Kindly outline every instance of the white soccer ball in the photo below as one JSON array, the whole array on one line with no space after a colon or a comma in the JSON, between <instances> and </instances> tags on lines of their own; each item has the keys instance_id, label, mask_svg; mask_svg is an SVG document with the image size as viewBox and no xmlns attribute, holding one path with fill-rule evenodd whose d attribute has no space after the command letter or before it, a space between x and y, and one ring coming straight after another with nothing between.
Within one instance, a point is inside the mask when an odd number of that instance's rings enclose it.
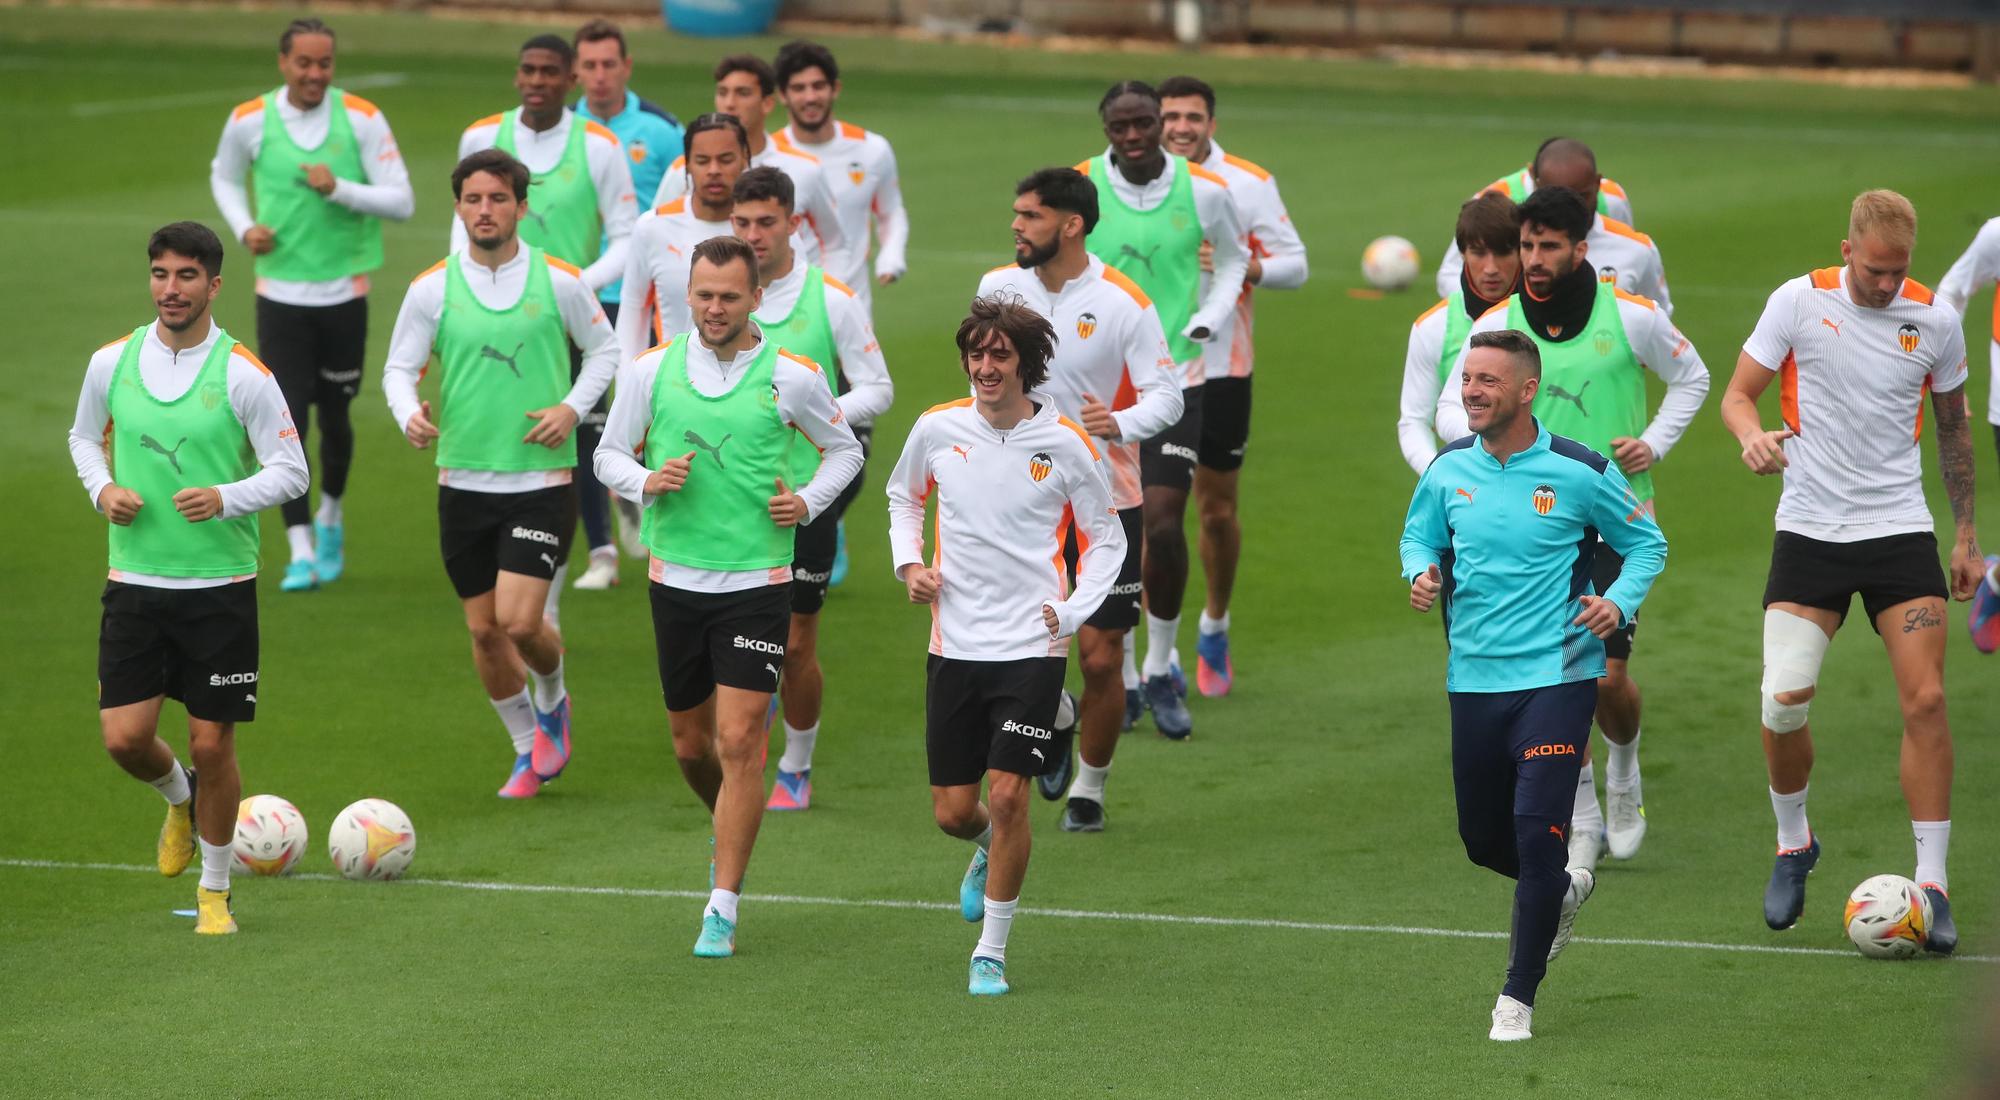
<instances>
[{"instance_id":1,"label":"white soccer ball","mask_svg":"<svg viewBox=\"0 0 2000 1100\"><path fill-rule=\"evenodd\" d=\"M1371 241L1364 251L1361 267L1364 277L1371 286L1384 291L1399 291L1411 285L1419 275L1420 259L1417 249L1409 240L1398 236L1383 236Z\"/></svg>"},{"instance_id":2,"label":"white soccer ball","mask_svg":"<svg viewBox=\"0 0 2000 1100\"><path fill-rule=\"evenodd\" d=\"M1845 906L1843 920L1848 936L1862 954L1874 958L1901 959L1913 957L1924 951L1932 919L1930 899L1914 881L1898 875L1882 874L1868 878L1853 890Z\"/></svg>"},{"instance_id":3,"label":"white soccer ball","mask_svg":"<svg viewBox=\"0 0 2000 1100\"><path fill-rule=\"evenodd\" d=\"M232 867L233 873L272 876L288 874L304 855L308 844L308 829L302 814L292 803L278 796L265 794L241 800L233 843Z\"/></svg>"},{"instance_id":4,"label":"white soccer ball","mask_svg":"<svg viewBox=\"0 0 2000 1100\"><path fill-rule=\"evenodd\" d=\"M345 877L358 880L385 880L400 877L409 867L413 859L416 841L413 825L403 809L385 800L371 798L358 801L343 809L332 824L328 836L329 854L336 869Z\"/></svg>"}]
</instances>

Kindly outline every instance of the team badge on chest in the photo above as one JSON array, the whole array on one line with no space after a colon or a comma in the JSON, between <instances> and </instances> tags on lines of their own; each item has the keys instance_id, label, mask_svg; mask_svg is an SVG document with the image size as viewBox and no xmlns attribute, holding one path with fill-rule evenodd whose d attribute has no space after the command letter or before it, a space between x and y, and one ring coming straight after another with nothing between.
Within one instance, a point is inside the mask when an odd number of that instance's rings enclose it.
<instances>
[{"instance_id":1,"label":"team badge on chest","mask_svg":"<svg viewBox=\"0 0 2000 1100\"><path fill-rule=\"evenodd\" d=\"M1032 481L1041 482L1052 472L1053 464L1051 456L1046 452L1036 452L1030 459L1028 468Z\"/></svg>"},{"instance_id":2,"label":"team badge on chest","mask_svg":"<svg viewBox=\"0 0 2000 1100\"><path fill-rule=\"evenodd\" d=\"M1920 340L1920 331L1914 324L1904 323L1898 330L1898 337L1899 345L1905 353L1913 353L1917 350Z\"/></svg>"},{"instance_id":3,"label":"team badge on chest","mask_svg":"<svg viewBox=\"0 0 2000 1100\"><path fill-rule=\"evenodd\" d=\"M1537 514L1545 516L1550 514L1556 503L1556 491L1551 485L1541 484L1536 487L1532 495L1532 504Z\"/></svg>"},{"instance_id":4,"label":"team badge on chest","mask_svg":"<svg viewBox=\"0 0 2000 1100\"><path fill-rule=\"evenodd\" d=\"M1079 338L1087 340L1092 336L1099 322L1094 313L1086 312L1077 317L1076 328Z\"/></svg>"}]
</instances>

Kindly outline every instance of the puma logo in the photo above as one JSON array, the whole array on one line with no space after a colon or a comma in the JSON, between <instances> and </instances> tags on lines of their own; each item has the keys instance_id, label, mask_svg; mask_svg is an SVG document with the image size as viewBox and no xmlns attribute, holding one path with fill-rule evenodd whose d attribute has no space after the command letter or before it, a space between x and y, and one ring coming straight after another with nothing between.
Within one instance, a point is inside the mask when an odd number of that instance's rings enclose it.
<instances>
[{"instance_id":1,"label":"puma logo","mask_svg":"<svg viewBox=\"0 0 2000 1100\"><path fill-rule=\"evenodd\" d=\"M1467 500L1469 505L1474 503L1474 495L1477 490L1470 490L1463 488L1456 488L1455 494L1463 497Z\"/></svg>"},{"instance_id":2,"label":"puma logo","mask_svg":"<svg viewBox=\"0 0 2000 1100\"><path fill-rule=\"evenodd\" d=\"M969 463L969 448L957 445L953 445L951 450Z\"/></svg>"},{"instance_id":3,"label":"puma logo","mask_svg":"<svg viewBox=\"0 0 2000 1100\"><path fill-rule=\"evenodd\" d=\"M546 233L548 228L546 224L545 216L542 212L532 209L522 209L520 218L532 220L541 232Z\"/></svg>"},{"instance_id":4,"label":"puma logo","mask_svg":"<svg viewBox=\"0 0 2000 1100\"><path fill-rule=\"evenodd\" d=\"M1822 324L1834 330L1837 337L1840 335L1840 330L1844 322L1837 323L1828 318L1822 317Z\"/></svg>"},{"instance_id":5,"label":"puma logo","mask_svg":"<svg viewBox=\"0 0 2000 1100\"><path fill-rule=\"evenodd\" d=\"M140 444L142 448L154 451L163 456L169 461L176 473L181 473L182 469L178 461L177 452L187 442L187 437L183 436L171 450L167 448L149 434L142 434L140 438Z\"/></svg>"},{"instance_id":6,"label":"puma logo","mask_svg":"<svg viewBox=\"0 0 2000 1100\"><path fill-rule=\"evenodd\" d=\"M1120 247L1120 259L1128 258L1144 265L1149 276L1155 275L1153 260L1161 246L1157 245L1147 252L1141 253L1129 243L1123 243Z\"/></svg>"},{"instance_id":7,"label":"puma logo","mask_svg":"<svg viewBox=\"0 0 2000 1100\"><path fill-rule=\"evenodd\" d=\"M773 677L774 681L780 678L779 670L772 664L767 662L764 666L766 670L770 672Z\"/></svg>"},{"instance_id":8,"label":"puma logo","mask_svg":"<svg viewBox=\"0 0 2000 1100\"><path fill-rule=\"evenodd\" d=\"M1590 380L1586 380L1581 388L1573 394L1557 384L1550 383L1543 387L1552 397L1572 403L1583 416L1589 416L1583 401L1583 396L1590 384Z\"/></svg>"},{"instance_id":9,"label":"puma logo","mask_svg":"<svg viewBox=\"0 0 2000 1100\"><path fill-rule=\"evenodd\" d=\"M1036 759L1046 762L1045 756L1039 748L1031 747L1030 752L1038 758Z\"/></svg>"},{"instance_id":10,"label":"puma logo","mask_svg":"<svg viewBox=\"0 0 2000 1100\"><path fill-rule=\"evenodd\" d=\"M517 378L522 377L517 362L517 357L525 346L524 342L517 342L517 346L512 354L503 353L491 345L482 345L480 352L480 359L488 359L504 363L508 366Z\"/></svg>"},{"instance_id":11,"label":"puma logo","mask_svg":"<svg viewBox=\"0 0 2000 1100\"><path fill-rule=\"evenodd\" d=\"M718 443L711 445L693 430L687 430L684 435L684 441L710 454L716 462L719 468L727 468L721 456L721 449L733 437L733 433L725 434Z\"/></svg>"},{"instance_id":12,"label":"puma logo","mask_svg":"<svg viewBox=\"0 0 2000 1100\"><path fill-rule=\"evenodd\" d=\"M542 553L537 556L547 563L552 572L557 568L556 558L553 555L546 553Z\"/></svg>"}]
</instances>

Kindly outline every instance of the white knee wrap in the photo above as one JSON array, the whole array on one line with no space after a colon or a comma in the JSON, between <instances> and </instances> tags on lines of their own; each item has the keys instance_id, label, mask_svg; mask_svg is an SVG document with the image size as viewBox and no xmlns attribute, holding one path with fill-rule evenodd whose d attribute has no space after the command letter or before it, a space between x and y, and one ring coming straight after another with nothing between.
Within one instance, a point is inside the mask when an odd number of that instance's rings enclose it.
<instances>
[{"instance_id":1,"label":"white knee wrap","mask_svg":"<svg viewBox=\"0 0 2000 1100\"><path fill-rule=\"evenodd\" d=\"M1777 695L1815 688L1830 639L1816 624L1785 611L1766 609L1764 628L1764 668L1762 686L1762 723L1775 733L1791 733L1806 724L1809 703L1786 704L1778 701Z\"/></svg>"}]
</instances>

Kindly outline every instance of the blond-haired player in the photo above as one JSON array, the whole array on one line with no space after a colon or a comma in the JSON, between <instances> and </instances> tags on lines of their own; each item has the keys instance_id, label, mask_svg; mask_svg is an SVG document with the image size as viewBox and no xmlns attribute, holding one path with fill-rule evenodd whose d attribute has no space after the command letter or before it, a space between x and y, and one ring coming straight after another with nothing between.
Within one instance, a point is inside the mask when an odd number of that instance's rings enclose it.
<instances>
[{"instance_id":1,"label":"blond-haired player","mask_svg":"<svg viewBox=\"0 0 2000 1100\"><path fill-rule=\"evenodd\" d=\"M1791 928L1805 908L1805 881L1823 850L1807 819L1805 800L1815 752L1806 719L1825 653L1857 592L1887 651L1902 710L1901 778L1916 844L1916 880L1930 897L1934 915L1926 946L1946 955L1958 944L1946 877L1953 756L1943 686L1947 586L1922 485L1921 439L1927 391L1935 417L1941 471L1956 526L1950 558L1952 596L1966 600L1979 582L1980 560L1974 528L1974 470L1964 389L1967 373L1960 318L1907 276L1916 235L1916 212L1904 196L1879 189L1856 197L1841 250L1844 263L1792 279L1774 291L1744 348L1721 404L1723 420L1741 445L1743 463L1759 475L1783 474L1772 561L1765 595L1762 735L1777 826L1777 858L1764 898L1764 916L1771 929ZM1780 426L1766 429L1756 404L1775 377L1780 381Z\"/></svg>"}]
</instances>

